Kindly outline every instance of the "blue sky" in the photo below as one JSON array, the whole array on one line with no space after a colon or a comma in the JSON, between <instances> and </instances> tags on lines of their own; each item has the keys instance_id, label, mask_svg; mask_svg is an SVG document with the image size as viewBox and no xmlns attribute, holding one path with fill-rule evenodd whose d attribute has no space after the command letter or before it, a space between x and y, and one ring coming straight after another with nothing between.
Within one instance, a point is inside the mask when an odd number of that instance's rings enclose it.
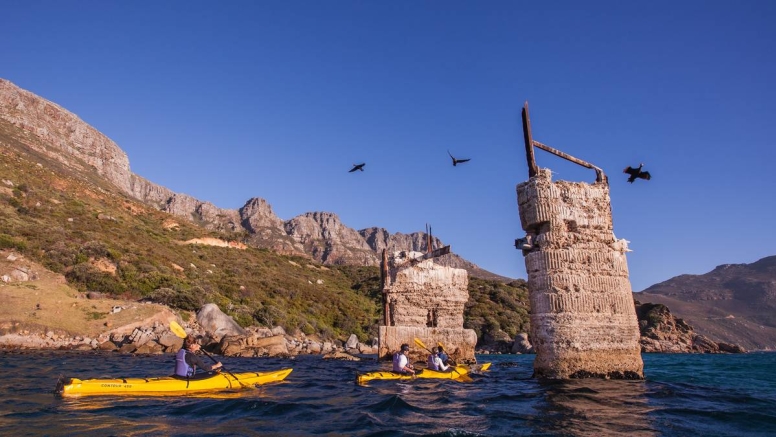
<instances>
[{"instance_id":1,"label":"blue sky","mask_svg":"<svg viewBox=\"0 0 776 437\"><path fill-rule=\"evenodd\" d=\"M748 263L776 253L774 157L776 137L776 1L587 2L321 1L258 2L146 1L28 1L4 1L0 18L0 76L68 109L115 141L128 155L132 171L156 183L226 208L239 209L250 197L263 197L284 221L309 211L333 211L349 228L384 227L393 233L423 231L426 225L457 253L491 272L525 279L524 260L512 242L523 235L517 212L515 186L528 178L519 114L524 101L529 100L534 139L603 168L610 178L615 235L631 241L628 261L634 292L683 273L701 274L725 263ZM552 168L555 179L593 182L595 174L537 150L538 166ZM622 168L644 162L654 179L628 184ZM472 161L453 167L446 151ZM352 164L366 162L365 172L347 173Z\"/></svg>"}]
</instances>

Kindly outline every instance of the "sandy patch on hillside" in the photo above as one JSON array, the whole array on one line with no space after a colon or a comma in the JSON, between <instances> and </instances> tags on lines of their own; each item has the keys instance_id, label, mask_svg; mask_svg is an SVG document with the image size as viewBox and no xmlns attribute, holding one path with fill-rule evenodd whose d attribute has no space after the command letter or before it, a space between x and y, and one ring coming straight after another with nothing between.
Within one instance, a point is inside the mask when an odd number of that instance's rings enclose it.
<instances>
[{"instance_id":1,"label":"sandy patch on hillside","mask_svg":"<svg viewBox=\"0 0 776 437\"><path fill-rule=\"evenodd\" d=\"M209 237L203 238L198 238L187 240L182 243L187 244L196 244L213 246L234 248L241 249L246 249L247 247L245 244L238 242L227 241L215 238Z\"/></svg>"},{"instance_id":2,"label":"sandy patch on hillside","mask_svg":"<svg viewBox=\"0 0 776 437\"><path fill-rule=\"evenodd\" d=\"M95 259L90 257L90 264L100 271L108 273L115 276L117 270L117 266L109 260L104 258Z\"/></svg>"},{"instance_id":3,"label":"sandy patch on hillside","mask_svg":"<svg viewBox=\"0 0 776 437\"><path fill-rule=\"evenodd\" d=\"M0 274L19 266L25 266L37 274L37 279L23 282L0 283L0 334L16 333L23 334L52 332L56 334L78 335L96 337L104 333L131 331L136 326L151 326L156 321L167 324L176 316L167 306L106 298L96 299L87 299L83 294L67 285L63 276L52 272L16 253L16 260L8 261L9 251L0 251Z\"/></svg>"},{"instance_id":4,"label":"sandy patch on hillside","mask_svg":"<svg viewBox=\"0 0 776 437\"><path fill-rule=\"evenodd\" d=\"M175 221L170 219L166 219L162 224L163 228L167 230L179 228L180 224Z\"/></svg>"}]
</instances>

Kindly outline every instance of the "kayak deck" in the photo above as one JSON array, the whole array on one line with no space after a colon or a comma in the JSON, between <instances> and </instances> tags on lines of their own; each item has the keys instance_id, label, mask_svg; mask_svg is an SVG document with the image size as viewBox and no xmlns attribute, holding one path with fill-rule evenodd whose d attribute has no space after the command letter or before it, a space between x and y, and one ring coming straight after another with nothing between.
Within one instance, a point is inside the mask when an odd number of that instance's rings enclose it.
<instances>
[{"instance_id":1,"label":"kayak deck","mask_svg":"<svg viewBox=\"0 0 776 437\"><path fill-rule=\"evenodd\" d=\"M92 379L65 378L60 380L57 386L56 393L65 396L98 395L145 395L172 396L190 393L218 391L253 387L263 384L282 381L291 373L293 369L282 369L276 371L235 373L225 372L217 373L211 377L200 379L189 379L173 376L146 378Z\"/></svg>"},{"instance_id":2,"label":"kayak deck","mask_svg":"<svg viewBox=\"0 0 776 437\"><path fill-rule=\"evenodd\" d=\"M402 380L425 379L449 379L464 382L472 381L468 374L471 372L468 366L462 365L458 365L445 372L425 369L413 375L404 374L390 371L378 371L365 373L357 375L357 384L364 384L373 380ZM485 363L480 370L488 370L490 363Z\"/></svg>"}]
</instances>

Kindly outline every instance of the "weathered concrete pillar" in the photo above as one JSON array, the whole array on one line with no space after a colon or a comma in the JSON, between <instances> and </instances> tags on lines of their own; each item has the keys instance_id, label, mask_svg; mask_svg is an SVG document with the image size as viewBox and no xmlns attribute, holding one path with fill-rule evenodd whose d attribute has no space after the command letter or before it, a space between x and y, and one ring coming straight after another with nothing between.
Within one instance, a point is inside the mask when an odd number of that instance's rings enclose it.
<instances>
[{"instance_id":1,"label":"weathered concrete pillar","mask_svg":"<svg viewBox=\"0 0 776 437\"><path fill-rule=\"evenodd\" d=\"M518 206L522 227L531 238L532 248L524 251L531 309L531 340L537 355L534 364L534 377L566 379L566 378L594 377L643 379L643 364L640 353L638 323L631 291L626 260L627 241L614 238L608 185L606 180L592 184L561 181L552 182L549 169L540 169L537 175L517 186Z\"/></svg>"},{"instance_id":2,"label":"weathered concrete pillar","mask_svg":"<svg viewBox=\"0 0 776 437\"><path fill-rule=\"evenodd\" d=\"M474 350L477 339L474 330L463 329L463 314L465 304L468 300L468 275L466 270L448 267L435 264L433 259L418 261L424 254L416 252L397 252L387 260L387 271L383 286L384 300L387 313L385 319L386 324L379 328L379 336L378 355L380 359L390 359L393 352L397 351L402 343L411 344L410 359L417 361L425 360L428 352L418 347L413 340L417 338L429 348L441 343L453 359L462 363L475 363Z\"/></svg>"}]
</instances>

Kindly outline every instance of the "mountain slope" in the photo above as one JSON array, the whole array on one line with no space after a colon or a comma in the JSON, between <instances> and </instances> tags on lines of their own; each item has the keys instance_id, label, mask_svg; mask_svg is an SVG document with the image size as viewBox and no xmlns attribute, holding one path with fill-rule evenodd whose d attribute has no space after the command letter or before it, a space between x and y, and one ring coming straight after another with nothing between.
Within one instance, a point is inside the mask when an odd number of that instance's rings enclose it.
<instances>
[{"instance_id":1,"label":"mountain slope","mask_svg":"<svg viewBox=\"0 0 776 437\"><path fill-rule=\"evenodd\" d=\"M645 302L661 303L669 307L674 314L685 319L699 332L714 340L739 344L750 350L776 350L776 256L770 256L749 264L734 264L720 265L710 272L702 275L682 275L654 285L639 293L634 293L635 299Z\"/></svg>"},{"instance_id":2,"label":"mountain slope","mask_svg":"<svg viewBox=\"0 0 776 437\"><path fill-rule=\"evenodd\" d=\"M100 177L114 185L122 192L155 208L202 226L206 229L231 234L230 239L240 239L253 247L266 248L282 254L305 256L327 265L346 264L378 266L382 249L426 251L428 239L424 233L402 234L391 234L379 227L356 231L344 225L336 214L325 212L312 212L284 221L277 217L264 199L250 198L241 209L235 210L223 209L185 194L176 193L132 173L127 155L117 144L70 112L55 104L20 88L6 80L0 78L0 118L30 134L23 143L31 149L76 171L92 170ZM440 260L442 264L465 269L475 276L506 281L510 279L486 271L453 253ZM438 239L433 239L434 247L444 245Z\"/></svg>"},{"instance_id":3,"label":"mountain slope","mask_svg":"<svg viewBox=\"0 0 776 437\"><path fill-rule=\"evenodd\" d=\"M79 156L61 156L63 152L32 131L7 121L0 112L0 248L27 259L65 277L68 285L82 293L97 291L117 299L154 301L185 310L196 310L204 303L213 302L243 325L282 326L290 333L317 334L324 338L345 339L354 332L363 342L375 337L381 309L379 270L376 266L324 265L308 256L286 255L264 248L239 245L240 240L249 240L247 231L221 231L195 220L183 219L137 200L103 177L103 173ZM478 295L497 288L516 302L514 310L522 313L524 284L510 285L499 282L485 287L470 287L474 310L484 314L491 303ZM247 222L258 233L276 229L277 222L266 221L268 205L259 199L248 203L245 211L237 211L230 219ZM46 319L27 320L28 306L14 307L4 301L5 308L0 323L45 326ZM519 318L505 318L498 326L485 324L479 317L471 317L471 325L486 334L490 328L513 333L526 322ZM385 230L369 230L364 233L376 244L386 244ZM14 268L0 262L0 276L14 276ZM322 214L311 218L311 226L316 228L318 220L332 219ZM56 293L56 290L37 289L35 293ZM298 243L283 231L289 245ZM395 238L406 240L417 238L398 234ZM324 239L325 229L317 229Z\"/></svg>"}]
</instances>

